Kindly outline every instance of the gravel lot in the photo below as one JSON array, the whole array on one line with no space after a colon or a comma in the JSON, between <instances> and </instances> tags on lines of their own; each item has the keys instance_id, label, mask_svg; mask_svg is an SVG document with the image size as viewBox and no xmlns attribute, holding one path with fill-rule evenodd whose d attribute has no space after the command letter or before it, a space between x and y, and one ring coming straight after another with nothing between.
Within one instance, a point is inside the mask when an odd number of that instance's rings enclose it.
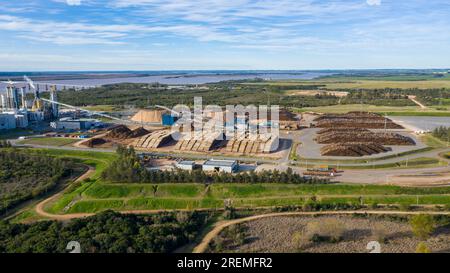
<instances>
[{"instance_id":1,"label":"gravel lot","mask_svg":"<svg viewBox=\"0 0 450 273\"><path fill-rule=\"evenodd\" d=\"M325 253L364 253L370 251L365 249L369 242L377 239L376 233L380 231L385 234L386 242L381 242L381 251L385 253L414 253L420 240L414 237L408 222L394 221L372 217L364 218L360 218L349 216L323 216L319 217L276 217L261 219L243 224L246 228L246 243L231 250L233 252L250 252L265 253L269 252L282 253L294 253L299 251L294 239L294 234L304 231L307 224L313 221L319 224L330 219L337 220L344 228L343 240L338 243L327 243L329 242L314 243L308 242L299 252ZM425 242L431 252L450 252L450 228L438 228L431 238Z\"/></svg>"}]
</instances>

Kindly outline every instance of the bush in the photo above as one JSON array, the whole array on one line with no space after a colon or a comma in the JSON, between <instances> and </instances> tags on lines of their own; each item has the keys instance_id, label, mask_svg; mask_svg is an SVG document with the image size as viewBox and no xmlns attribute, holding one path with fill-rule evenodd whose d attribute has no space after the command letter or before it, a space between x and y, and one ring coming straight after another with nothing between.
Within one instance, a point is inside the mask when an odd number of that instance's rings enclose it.
<instances>
[{"instance_id":1,"label":"bush","mask_svg":"<svg viewBox=\"0 0 450 273\"><path fill-rule=\"evenodd\" d=\"M432 215L420 214L421 215L416 215L412 217L411 216L410 223L411 227L414 234L414 235L420 239L424 240L428 239L435 230L436 226L434 218Z\"/></svg>"},{"instance_id":2,"label":"bush","mask_svg":"<svg viewBox=\"0 0 450 273\"><path fill-rule=\"evenodd\" d=\"M316 221L308 223L305 229L304 235L306 239L312 242L324 242L335 243L340 242L343 238L344 233L346 228L344 223L336 219L324 219L320 221Z\"/></svg>"},{"instance_id":3,"label":"bush","mask_svg":"<svg viewBox=\"0 0 450 273\"><path fill-rule=\"evenodd\" d=\"M420 242L417 247L416 249L416 253L429 253L431 252L427 245L423 242Z\"/></svg>"},{"instance_id":4,"label":"bush","mask_svg":"<svg viewBox=\"0 0 450 273\"><path fill-rule=\"evenodd\" d=\"M373 237L375 241L377 241L381 243L386 243L387 239L387 232L384 225L380 223L376 223L373 229L372 234Z\"/></svg>"}]
</instances>

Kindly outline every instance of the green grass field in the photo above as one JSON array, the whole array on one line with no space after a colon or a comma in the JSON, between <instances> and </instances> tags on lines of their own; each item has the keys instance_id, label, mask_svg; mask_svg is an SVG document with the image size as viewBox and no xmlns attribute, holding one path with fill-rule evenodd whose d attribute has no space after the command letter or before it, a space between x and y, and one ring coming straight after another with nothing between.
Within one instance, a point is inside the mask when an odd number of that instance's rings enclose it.
<instances>
[{"instance_id":1,"label":"green grass field","mask_svg":"<svg viewBox=\"0 0 450 273\"><path fill-rule=\"evenodd\" d=\"M18 140L18 144L29 144L36 145L51 146L55 146L59 147L69 145L77 142L81 140L80 139L68 138L45 137L41 138L31 138L19 141Z\"/></svg>"},{"instance_id":2,"label":"green grass field","mask_svg":"<svg viewBox=\"0 0 450 273\"><path fill-rule=\"evenodd\" d=\"M209 186L202 184L161 184L157 185L147 184L113 184L100 181L100 174L109 163L117 157L114 153L109 153L81 151L72 151L52 149L27 149L34 152L60 157L68 157L96 168L96 171L89 180L74 184L66 190L62 196L45 208L49 212L57 214L78 213L94 213L109 209L119 210L149 210L194 209L207 208L214 209L223 208L225 200L230 199L235 207L244 208L303 205L314 195L321 204L359 204L363 197L363 203L368 205L373 203L384 204L417 204L421 204L450 205L450 187L417 188L382 185L367 185L345 184L314 185L270 184L213 184ZM22 215L17 216L17 221L24 221L38 219L33 212L28 210Z\"/></svg>"},{"instance_id":3,"label":"green grass field","mask_svg":"<svg viewBox=\"0 0 450 273\"><path fill-rule=\"evenodd\" d=\"M300 185L278 184L214 184L207 187L201 184L160 184L155 191L154 185L148 184L108 184L100 182L86 183L75 191L64 196L48 210L54 213L93 213L108 209L123 210L149 210L172 209L195 209L208 208L215 209L222 208L226 199L231 199L235 207L263 207L297 205L301 205L308 201L314 195L320 203L327 204L343 203L348 204L359 203L362 196L365 204L377 203L382 204L416 204L418 198L420 204L434 204L445 205L450 204L450 187L422 188L410 188L394 186L362 185L337 184L327 185ZM63 211L70 202L69 208Z\"/></svg>"}]
</instances>

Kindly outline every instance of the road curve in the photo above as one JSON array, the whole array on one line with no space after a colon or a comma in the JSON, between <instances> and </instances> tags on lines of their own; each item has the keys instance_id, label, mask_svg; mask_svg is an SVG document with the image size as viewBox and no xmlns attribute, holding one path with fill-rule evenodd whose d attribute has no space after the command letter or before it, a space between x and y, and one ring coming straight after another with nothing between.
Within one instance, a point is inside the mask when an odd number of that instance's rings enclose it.
<instances>
[{"instance_id":1,"label":"road curve","mask_svg":"<svg viewBox=\"0 0 450 273\"><path fill-rule=\"evenodd\" d=\"M290 212L272 213L252 216L235 220L223 221L216 223L215 227L203 238L201 243L194 248L193 253L204 253L212 240L217 236L218 236L223 229L232 225L238 224L246 222L252 221L264 218L286 216L301 216L324 215L333 215L366 214L379 215L383 214L394 215L415 215L420 214L443 215L450 215L450 211L443 212L429 211L416 211L412 212L408 211L382 211L360 210L355 210L351 211L329 211L307 212Z\"/></svg>"},{"instance_id":2,"label":"road curve","mask_svg":"<svg viewBox=\"0 0 450 273\"><path fill-rule=\"evenodd\" d=\"M64 193L64 190L38 203L35 208L36 213L41 216L52 219L57 220L63 221L68 220L75 218L76 217L70 217L70 215L58 215L49 213L44 210L45 206L49 203L58 198ZM84 174L77 178L74 182L79 182L91 177L94 173L96 169L90 166L89 167L89 168ZM78 214L76 218L80 218L90 216L93 214Z\"/></svg>"}]
</instances>

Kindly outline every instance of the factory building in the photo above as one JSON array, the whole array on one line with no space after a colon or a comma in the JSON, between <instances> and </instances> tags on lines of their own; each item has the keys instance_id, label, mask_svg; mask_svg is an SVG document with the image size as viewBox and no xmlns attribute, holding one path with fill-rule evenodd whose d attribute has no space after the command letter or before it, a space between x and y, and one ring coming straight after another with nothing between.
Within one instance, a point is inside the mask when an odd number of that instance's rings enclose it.
<instances>
[{"instance_id":1,"label":"factory building","mask_svg":"<svg viewBox=\"0 0 450 273\"><path fill-rule=\"evenodd\" d=\"M101 122L95 119L79 119L67 118L63 118L58 121L52 122L50 124L51 127L57 130L75 131L84 130L88 130L92 128L92 127L96 127L101 125Z\"/></svg>"},{"instance_id":2,"label":"factory building","mask_svg":"<svg viewBox=\"0 0 450 273\"><path fill-rule=\"evenodd\" d=\"M221 172L232 173L237 172L239 168L239 164L235 161L231 160L218 160L210 159L205 162L202 166L203 171L208 172Z\"/></svg>"},{"instance_id":3,"label":"factory building","mask_svg":"<svg viewBox=\"0 0 450 273\"><path fill-rule=\"evenodd\" d=\"M44 117L44 112L40 111L29 111L31 112L27 112L28 116L28 120L31 122L40 122L44 120L45 116Z\"/></svg>"},{"instance_id":4,"label":"factory building","mask_svg":"<svg viewBox=\"0 0 450 273\"><path fill-rule=\"evenodd\" d=\"M15 114L15 120L17 129L18 128L24 128L28 127L29 123L28 122L28 118L27 113L22 113L24 114Z\"/></svg>"},{"instance_id":5,"label":"factory building","mask_svg":"<svg viewBox=\"0 0 450 273\"><path fill-rule=\"evenodd\" d=\"M13 113L0 113L0 130L4 130L15 129L16 127L16 123L15 114Z\"/></svg>"},{"instance_id":6,"label":"factory building","mask_svg":"<svg viewBox=\"0 0 450 273\"><path fill-rule=\"evenodd\" d=\"M7 99L5 95L3 94L1 94L0 97L0 104L2 109L6 109L7 107Z\"/></svg>"},{"instance_id":7,"label":"factory building","mask_svg":"<svg viewBox=\"0 0 450 273\"><path fill-rule=\"evenodd\" d=\"M195 167L195 162L193 161L181 161L176 164L177 168L184 170L192 171Z\"/></svg>"}]
</instances>

